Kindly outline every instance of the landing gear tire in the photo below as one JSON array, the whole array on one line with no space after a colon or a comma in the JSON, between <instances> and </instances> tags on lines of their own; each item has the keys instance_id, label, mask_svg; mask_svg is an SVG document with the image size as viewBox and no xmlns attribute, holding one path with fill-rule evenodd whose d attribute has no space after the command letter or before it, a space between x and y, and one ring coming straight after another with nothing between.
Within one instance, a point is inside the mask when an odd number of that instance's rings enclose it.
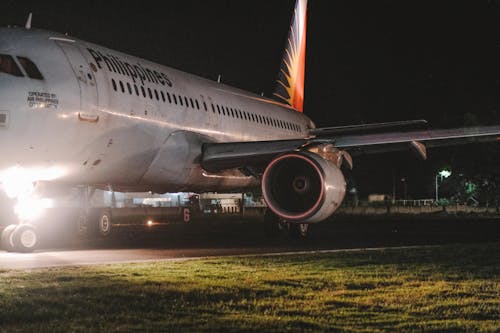
<instances>
[{"instance_id":1,"label":"landing gear tire","mask_svg":"<svg viewBox=\"0 0 500 333\"><path fill-rule=\"evenodd\" d=\"M98 214L97 225L97 231L99 236L103 237L107 237L111 234L112 228L112 220L111 215L109 211L102 211Z\"/></svg>"},{"instance_id":2,"label":"landing gear tire","mask_svg":"<svg viewBox=\"0 0 500 333\"><path fill-rule=\"evenodd\" d=\"M309 224L299 223L290 223L289 226L289 232L291 237L297 239L305 239L308 237L309 229Z\"/></svg>"},{"instance_id":3,"label":"landing gear tire","mask_svg":"<svg viewBox=\"0 0 500 333\"><path fill-rule=\"evenodd\" d=\"M17 252L28 253L32 252L36 249L39 244L39 239L38 234L34 226L27 224L23 224L21 225L11 225L6 228L2 233L1 237L2 245L5 250L9 252Z\"/></svg>"},{"instance_id":4,"label":"landing gear tire","mask_svg":"<svg viewBox=\"0 0 500 333\"><path fill-rule=\"evenodd\" d=\"M17 227L19 225L9 225L2 231L1 238L1 245L4 250L10 252L14 252L15 250L14 244L13 241L13 233Z\"/></svg>"},{"instance_id":5,"label":"landing gear tire","mask_svg":"<svg viewBox=\"0 0 500 333\"><path fill-rule=\"evenodd\" d=\"M39 243L39 239L38 235L34 226L27 224L18 225L11 236L14 244L15 251L19 252L28 253L33 252L37 247Z\"/></svg>"}]
</instances>

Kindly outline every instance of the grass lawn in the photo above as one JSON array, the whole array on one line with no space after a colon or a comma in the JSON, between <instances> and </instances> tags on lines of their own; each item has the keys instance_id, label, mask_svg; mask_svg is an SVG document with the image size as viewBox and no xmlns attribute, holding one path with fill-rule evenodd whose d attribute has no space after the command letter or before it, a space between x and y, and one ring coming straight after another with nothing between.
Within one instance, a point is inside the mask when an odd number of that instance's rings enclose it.
<instances>
[{"instance_id":1,"label":"grass lawn","mask_svg":"<svg viewBox=\"0 0 500 333\"><path fill-rule=\"evenodd\" d=\"M221 258L185 261L111 265L73 268L60 268L31 271L0 271L0 332L28 331L51 332L131 331L136 332L415 332L500 332L500 244L445 246L420 249L372 251L345 253L272 257Z\"/></svg>"}]
</instances>

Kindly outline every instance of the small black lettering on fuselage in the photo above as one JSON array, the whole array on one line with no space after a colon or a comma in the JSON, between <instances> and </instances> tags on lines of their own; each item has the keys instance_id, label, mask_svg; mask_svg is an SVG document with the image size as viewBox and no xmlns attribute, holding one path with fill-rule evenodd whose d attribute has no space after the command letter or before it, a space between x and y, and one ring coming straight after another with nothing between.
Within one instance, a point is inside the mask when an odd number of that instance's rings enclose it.
<instances>
[{"instance_id":1,"label":"small black lettering on fuselage","mask_svg":"<svg viewBox=\"0 0 500 333\"><path fill-rule=\"evenodd\" d=\"M122 60L117 56L109 54L104 54L98 51L88 48L87 49L95 61L99 69L103 69L104 68L111 72L126 76L132 79L136 84L139 80L143 86L147 82L173 87L173 83L166 74L143 66L140 63L132 64Z\"/></svg>"},{"instance_id":2,"label":"small black lettering on fuselage","mask_svg":"<svg viewBox=\"0 0 500 333\"><path fill-rule=\"evenodd\" d=\"M28 92L27 102L29 107L32 108L52 108L57 109L59 104L59 101L56 94L51 93L41 92L29 91L31 92Z\"/></svg>"}]
</instances>

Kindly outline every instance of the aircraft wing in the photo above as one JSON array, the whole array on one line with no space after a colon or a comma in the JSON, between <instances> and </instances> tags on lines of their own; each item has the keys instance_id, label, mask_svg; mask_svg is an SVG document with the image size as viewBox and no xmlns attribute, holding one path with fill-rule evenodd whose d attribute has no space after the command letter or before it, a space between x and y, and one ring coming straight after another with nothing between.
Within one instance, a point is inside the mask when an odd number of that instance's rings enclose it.
<instances>
[{"instance_id":1,"label":"aircraft wing","mask_svg":"<svg viewBox=\"0 0 500 333\"><path fill-rule=\"evenodd\" d=\"M406 132L394 132L375 134L353 135L340 136L334 139L335 146L340 149L344 149L355 154L356 152L367 153L377 153L409 149L412 144L416 143L420 143L429 148L484 142L500 141L500 126L488 126L486 127L477 127L453 129L433 130L426 130Z\"/></svg>"},{"instance_id":2,"label":"aircraft wing","mask_svg":"<svg viewBox=\"0 0 500 333\"><path fill-rule=\"evenodd\" d=\"M365 134L335 134L333 130L323 131L314 130L316 134L323 133L323 134L304 139L273 141L249 142L217 143L208 143L203 145L201 163L202 167L209 172L215 172L226 169L235 168L256 167L264 165L277 155L295 150L306 150L322 144L330 144L339 149L344 150L352 155L380 153L395 151L415 150L422 158L426 159L426 148L430 148L480 142L489 142L500 141L500 126L485 126L454 129L404 131L399 131Z\"/></svg>"}]
</instances>

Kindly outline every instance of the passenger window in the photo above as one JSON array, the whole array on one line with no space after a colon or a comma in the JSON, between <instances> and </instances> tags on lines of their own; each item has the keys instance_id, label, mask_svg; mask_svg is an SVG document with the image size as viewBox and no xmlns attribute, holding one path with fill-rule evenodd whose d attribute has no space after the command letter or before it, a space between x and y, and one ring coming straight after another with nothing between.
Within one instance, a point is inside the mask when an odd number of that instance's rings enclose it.
<instances>
[{"instance_id":1,"label":"passenger window","mask_svg":"<svg viewBox=\"0 0 500 333\"><path fill-rule=\"evenodd\" d=\"M32 61L27 58L18 56L18 60L21 65L25 70L29 77L33 79L42 80L44 79L42 75L37 67Z\"/></svg>"},{"instance_id":2,"label":"passenger window","mask_svg":"<svg viewBox=\"0 0 500 333\"><path fill-rule=\"evenodd\" d=\"M124 86L122 81L119 81L120 88L123 94L124 92L125 94L125 91Z\"/></svg>"},{"instance_id":3,"label":"passenger window","mask_svg":"<svg viewBox=\"0 0 500 333\"><path fill-rule=\"evenodd\" d=\"M134 84L135 91L137 96L139 96L139 91L137 85Z\"/></svg>"},{"instance_id":4,"label":"passenger window","mask_svg":"<svg viewBox=\"0 0 500 333\"><path fill-rule=\"evenodd\" d=\"M158 91L155 89L154 89L154 93L157 101L158 100L159 102L159 98Z\"/></svg>"},{"instance_id":5,"label":"passenger window","mask_svg":"<svg viewBox=\"0 0 500 333\"><path fill-rule=\"evenodd\" d=\"M166 101L165 96L163 91L160 91L162 100L164 103Z\"/></svg>"},{"instance_id":6,"label":"passenger window","mask_svg":"<svg viewBox=\"0 0 500 333\"><path fill-rule=\"evenodd\" d=\"M177 105L178 101L177 103L177 98L175 94L172 94L173 99L175 104Z\"/></svg>"},{"instance_id":7,"label":"passenger window","mask_svg":"<svg viewBox=\"0 0 500 333\"><path fill-rule=\"evenodd\" d=\"M182 107L183 105L183 101L181 96L179 96L179 103Z\"/></svg>"},{"instance_id":8,"label":"passenger window","mask_svg":"<svg viewBox=\"0 0 500 333\"><path fill-rule=\"evenodd\" d=\"M23 75L19 68L12 57L7 55L0 55L0 72L6 73L12 75L20 77L23 77Z\"/></svg>"},{"instance_id":9,"label":"passenger window","mask_svg":"<svg viewBox=\"0 0 500 333\"><path fill-rule=\"evenodd\" d=\"M150 99L153 99L153 97L151 89L148 87L147 90L148 90L148 94Z\"/></svg>"},{"instance_id":10,"label":"passenger window","mask_svg":"<svg viewBox=\"0 0 500 333\"><path fill-rule=\"evenodd\" d=\"M131 96L132 92L131 86L129 82L126 83L128 91Z\"/></svg>"},{"instance_id":11,"label":"passenger window","mask_svg":"<svg viewBox=\"0 0 500 333\"><path fill-rule=\"evenodd\" d=\"M169 92L167 92L167 97L170 104L172 103L172 101L171 96Z\"/></svg>"},{"instance_id":12,"label":"passenger window","mask_svg":"<svg viewBox=\"0 0 500 333\"><path fill-rule=\"evenodd\" d=\"M117 87L116 83L114 79L111 80L114 91L117 91Z\"/></svg>"}]
</instances>

